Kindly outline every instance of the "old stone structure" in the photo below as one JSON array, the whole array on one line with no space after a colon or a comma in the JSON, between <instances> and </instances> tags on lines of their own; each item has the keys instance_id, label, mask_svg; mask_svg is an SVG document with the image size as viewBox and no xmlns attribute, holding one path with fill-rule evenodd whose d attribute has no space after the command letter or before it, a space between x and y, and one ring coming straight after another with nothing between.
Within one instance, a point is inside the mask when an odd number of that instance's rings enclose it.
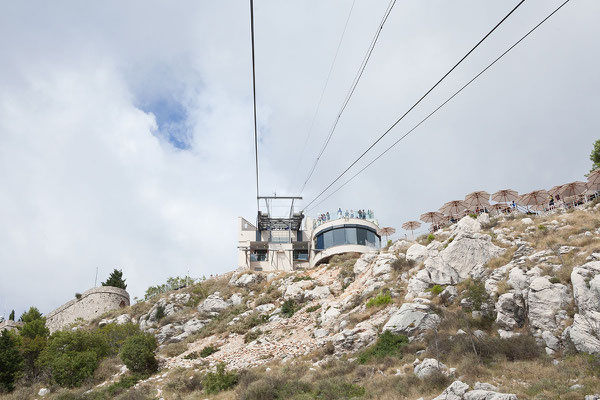
<instances>
[{"instance_id":1,"label":"old stone structure","mask_svg":"<svg viewBox=\"0 0 600 400\"><path fill-rule=\"evenodd\" d=\"M119 308L122 308L130 305L130 298L128 292L119 288L107 286L100 286L89 290L85 292L78 298L72 300L64 304L46 315L46 325L49 329L51 333L61 329L79 320L84 320L88 321L98 317L108 311Z\"/></svg>"},{"instance_id":2,"label":"old stone structure","mask_svg":"<svg viewBox=\"0 0 600 400\"><path fill-rule=\"evenodd\" d=\"M0 332L4 331L2 330L7 330L15 332L22 326L22 323L20 322L10 320L6 320L1 322L0 323Z\"/></svg>"}]
</instances>

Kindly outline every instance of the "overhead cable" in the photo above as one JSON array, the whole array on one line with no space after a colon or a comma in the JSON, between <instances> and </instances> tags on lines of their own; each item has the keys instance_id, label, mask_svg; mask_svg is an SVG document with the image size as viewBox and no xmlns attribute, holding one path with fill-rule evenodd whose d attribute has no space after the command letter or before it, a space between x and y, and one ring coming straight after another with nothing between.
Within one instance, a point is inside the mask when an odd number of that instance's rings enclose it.
<instances>
[{"instance_id":1,"label":"overhead cable","mask_svg":"<svg viewBox=\"0 0 600 400\"><path fill-rule=\"evenodd\" d=\"M522 0L505 16L481 39L449 70L423 95L399 118L376 140L355 160L336 178L309 203L305 206L304 210L321 196L343 176L376 145L400 122L419 104L452 72L472 53L504 22L526 1Z\"/></svg>"},{"instance_id":2,"label":"overhead cable","mask_svg":"<svg viewBox=\"0 0 600 400\"><path fill-rule=\"evenodd\" d=\"M310 208L309 210L315 208L329 198L343 187L349 183L389 151L432 116L466 88L477 79L526 38L570 1L571 0L566 0L558 7L524 35L487 66L441 104L391 145L365 166L322 200Z\"/></svg>"}]
</instances>

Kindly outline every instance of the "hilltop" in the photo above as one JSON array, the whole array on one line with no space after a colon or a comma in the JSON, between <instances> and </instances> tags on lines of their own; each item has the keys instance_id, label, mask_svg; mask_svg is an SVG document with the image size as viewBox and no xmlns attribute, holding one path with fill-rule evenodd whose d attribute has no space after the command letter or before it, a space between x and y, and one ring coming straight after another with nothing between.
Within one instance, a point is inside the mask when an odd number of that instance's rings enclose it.
<instances>
[{"instance_id":1,"label":"hilltop","mask_svg":"<svg viewBox=\"0 0 600 400\"><path fill-rule=\"evenodd\" d=\"M113 311L89 323L81 323L72 329L92 331L113 326L128 326L152 334L158 342L158 372L120 385L129 374L117 355L104 358L92 378L87 379L80 388L67 389L38 382L29 387L22 385L5 399L38 398L41 388L48 388L45 399L97 398L232 399L399 399L517 399L533 398L600 399L600 382L600 204L592 203L579 208L543 215L466 216L457 223L413 241L400 240L375 253L334 256L327 264L291 273L235 271Z\"/></svg>"}]
</instances>

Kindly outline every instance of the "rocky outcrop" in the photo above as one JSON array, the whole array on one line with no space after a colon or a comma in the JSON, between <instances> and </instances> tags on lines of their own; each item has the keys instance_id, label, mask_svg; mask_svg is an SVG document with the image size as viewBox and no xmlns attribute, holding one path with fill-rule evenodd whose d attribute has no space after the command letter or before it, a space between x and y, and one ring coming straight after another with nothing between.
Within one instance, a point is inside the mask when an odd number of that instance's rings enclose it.
<instances>
[{"instance_id":1,"label":"rocky outcrop","mask_svg":"<svg viewBox=\"0 0 600 400\"><path fill-rule=\"evenodd\" d=\"M425 379L438 372L444 375L448 375L449 371L448 367L444 364L435 359L431 358L427 358L420 362L417 358L414 364L414 369L413 371L416 376L421 379Z\"/></svg>"},{"instance_id":2,"label":"rocky outcrop","mask_svg":"<svg viewBox=\"0 0 600 400\"><path fill-rule=\"evenodd\" d=\"M469 385L460 381L455 381L450 386L445 389L443 393L433 399L434 400L518 400L517 396L513 394L500 393L494 390L478 389L477 384L475 389L469 391Z\"/></svg>"},{"instance_id":3,"label":"rocky outcrop","mask_svg":"<svg viewBox=\"0 0 600 400\"><path fill-rule=\"evenodd\" d=\"M496 309L497 315L496 322L499 326L501 328L505 330L512 330L523 326L525 319L525 311L523 298L519 294L513 293L507 293L500 295L496 303Z\"/></svg>"},{"instance_id":4,"label":"rocky outcrop","mask_svg":"<svg viewBox=\"0 0 600 400\"><path fill-rule=\"evenodd\" d=\"M197 309L200 314L210 317L215 317L219 315L222 311L231 306L231 303L225 300L221 297L219 292L216 292L209 296L199 305Z\"/></svg>"},{"instance_id":5,"label":"rocky outcrop","mask_svg":"<svg viewBox=\"0 0 600 400\"><path fill-rule=\"evenodd\" d=\"M386 324L382 328L383 331L389 331L396 334L402 334L410 337L414 337L430 329L437 327L440 321L440 317L432 312L428 305L413 303L404 303L397 312L392 315Z\"/></svg>"}]
</instances>

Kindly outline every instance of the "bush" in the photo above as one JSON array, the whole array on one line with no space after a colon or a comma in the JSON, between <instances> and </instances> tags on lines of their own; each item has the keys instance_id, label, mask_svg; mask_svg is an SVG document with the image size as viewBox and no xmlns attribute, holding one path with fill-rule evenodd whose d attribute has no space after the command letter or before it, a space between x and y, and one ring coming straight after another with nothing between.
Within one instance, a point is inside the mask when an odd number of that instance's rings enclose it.
<instances>
[{"instance_id":1,"label":"bush","mask_svg":"<svg viewBox=\"0 0 600 400\"><path fill-rule=\"evenodd\" d=\"M207 357L219 351L219 349L218 347L210 346L206 346L201 350L200 355L201 358Z\"/></svg>"},{"instance_id":2,"label":"bush","mask_svg":"<svg viewBox=\"0 0 600 400\"><path fill-rule=\"evenodd\" d=\"M464 282L465 289L467 292L465 297L471 302L474 310L481 310L481 305L489 300L489 295L482 281L468 280Z\"/></svg>"},{"instance_id":3,"label":"bush","mask_svg":"<svg viewBox=\"0 0 600 400\"><path fill-rule=\"evenodd\" d=\"M155 317L157 321L159 321L163 318L165 317L165 309L163 305L158 305L155 313Z\"/></svg>"},{"instance_id":4,"label":"bush","mask_svg":"<svg viewBox=\"0 0 600 400\"><path fill-rule=\"evenodd\" d=\"M296 282L309 280L313 280L314 279L309 276L297 276L293 278L292 282Z\"/></svg>"},{"instance_id":5,"label":"bush","mask_svg":"<svg viewBox=\"0 0 600 400\"><path fill-rule=\"evenodd\" d=\"M121 349L120 358L130 371L138 373L150 373L156 371L158 364L154 354L157 347L157 343L155 338L153 335L145 333L140 333L128 338Z\"/></svg>"},{"instance_id":6,"label":"bush","mask_svg":"<svg viewBox=\"0 0 600 400\"><path fill-rule=\"evenodd\" d=\"M260 330L253 330L255 331L250 331L245 334L244 337L244 341L245 343L249 343L257 339L262 335L262 331Z\"/></svg>"},{"instance_id":7,"label":"bush","mask_svg":"<svg viewBox=\"0 0 600 400\"><path fill-rule=\"evenodd\" d=\"M233 372L229 372L225 371L225 365L221 363L217 365L217 369L215 373L210 372L205 375L202 380L202 384L208 394L215 394L221 391L228 390L234 387L237 383L239 378L237 373Z\"/></svg>"},{"instance_id":8,"label":"bush","mask_svg":"<svg viewBox=\"0 0 600 400\"><path fill-rule=\"evenodd\" d=\"M383 306L389 304L391 301L391 296L389 292L385 292L385 293L381 292L383 293L379 293L376 297L370 299L366 304L367 308Z\"/></svg>"},{"instance_id":9,"label":"bush","mask_svg":"<svg viewBox=\"0 0 600 400\"><path fill-rule=\"evenodd\" d=\"M365 396L365 389L361 386L338 379L334 380L327 380L319 382L316 389L314 398L331 400L338 399L348 399Z\"/></svg>"},{"instance_id":10,"label":"bush","mask_svg":"<svg viewBox=\"0 0 600 400\"><path fill-rule=\"evenodd\" d=\"M0 389L8 391L12 391L14 388L14 383L18 377L23 366L23 359L18 348L17 338L7 330L3 330L0 335Z\"/></svg>"},{"instance_id":11,"label":"bush","mask_svg":"<svg viewBox=\"0 0 600 400\"><path fill-rule=\"evenodd\" d=\"M123 279L123 274L122 270L120 270L114 269L112 273L110 274L108 279L104 282L102 282L102 286L108 286L120 288L126 290L127 286L125 283L126 280Z\"/></svg>"},{"instance_id":12,"label":"bush","mask_svg":"<svg viewBox=\"0 0 600 400\"><path fill-rule=\"evenodd\" d=\"M428 234L427 238L427 242L428 244L435 240L435 235L431 234Z\"/></svg>"},{"instance_id":13,"label":"bush","mask_svg":"<svg viewBox=\"0 0 600 400\"><path fill-rule=\"evenodd\" d=\"M286 317L289 318L297 311L299 310L299 307L296 302L292 299L288 299L282 304L281 309L281 314Z\"/></svg>"},{"instance_id":14,"label":"bush","mask_svg":"<svg viewBox=\"0 0 600 400\"><path fill-rule=\"evenodd\" d=\"M199 358L199 354L195 351L190 353L183 357L188 360L193 360Z\"/></svg>"},{"instance_id":15,"label":"bush","mask_svg":"<svg viewBox=\"0 0 600 400\"><path fill-rule=\"evenodd\" d=\"M391 265L392 270L397 273L399 274L408 270L414 267L415 263L415 261L411 259L401 258L394 260Z\"/></svg>"},{"instance_id":16,"label":"bush","mask_svg":"<svg viewBox=\"0 0 600 400\"><path fill-rule=\"evenodd\" d=\"M373 359L380 359L388 356L401 358L403 354L403 347L408 344L408 338L404 335L400 335L394 334L388 331L384 331L378 338L375 344L367 348L359 355L358 360L359 363L364 364Z\"/></svg>"},{"instance_id":17,"label":"bush","mask_svg":"<svg viewBox=\"0 0 600 400\"><path fill-rule=\"evenodd\" d=\"M427 291L432 293L433 295L438 296L444 289L444 287L440 285L437 284L432 287L426 290Z\"/></svg>"},{"instance_id":18,"label":"bush","mask_svg":"<svg viewBox=\"0 0 600 400\"><path fill-rule=\"evenodd\" d=\"M92 376L98 365L100 360L110 354L110 347L103 337L93 332L79 331L62 331L56 332L49 338L47 346L40 355L37 363L49 372L53 381L61 386L72 387L80 386L86 380Z\"/></svg>"},{"instance_id":19,"label":"bush","mask_svg":"<svg viewBox=\"0 0 600 400\"><path fill-rule=\"evenodd\" d=\"M315 311L320 309L322 305L318 304L307 308L306 309L305 311L308 313L311 313Z\"/></svg>"},{"instance_id":20,"label":"bush","mask_svg":"<svg viewBox=\"0 0 600 400\"><path fill-rule=\"evenodd\" d=\"M138 381L145 377L135 374L129 375L122 375L119 381L113 383L106 389L107 393L111 396L111 398L134 386Z\"/></svg>"}]
</instances>

